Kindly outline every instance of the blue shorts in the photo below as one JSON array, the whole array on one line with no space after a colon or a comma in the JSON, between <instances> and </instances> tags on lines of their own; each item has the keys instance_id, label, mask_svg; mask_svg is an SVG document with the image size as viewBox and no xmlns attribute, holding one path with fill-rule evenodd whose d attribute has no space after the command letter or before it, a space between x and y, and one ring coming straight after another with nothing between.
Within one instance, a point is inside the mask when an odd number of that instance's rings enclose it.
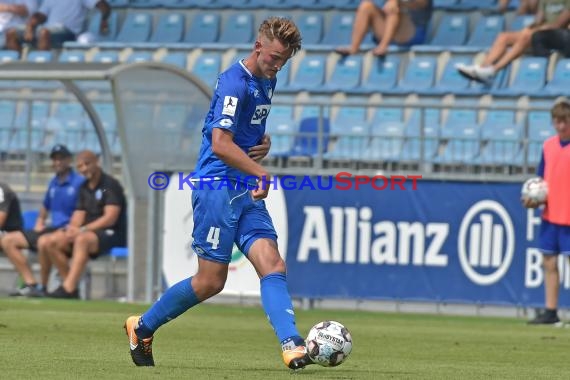
<instances>
[{"instance_id":1,"label":"blue shorts","mask_svg":"<svg viewBox=\"0 0 570 380\"><path fill-rule=\"evenodd\" d=\"M213 189L195 189L192 193L192 200L194 225L192 249L202 258L212 261L230 264L234 242L241 252L247 255L251 246L257 239L268 238L277 241L277 235L264 201L254 201L249 190L243 184L230 189L226 186L220 186L221 181L213 181L212 185Z\"/></svg>"},{"instance_id":2,"label":"blue shorts","mask_svg":"<svg viewBox=\"0 0 570 380\"><path fill-rule=\"evenodd\" d=\"M539 232L538 247L541 252L546 255L552 255L561 254L570 255L570 226L554 224L544 220L542 220Z\"/></svg>"},{"instance_id":3,"label":"blue shorts","mask_svg":"<svg viewBox=\"0 0 570 380\"><path fill-rule=\"evenodd\" d=\"M391 42L391 46L392 45L403 47L409 47L413 45L419 45L424 43L426 39L427 33L427 31L425 27L421 26L416 26L415 33L408 41L403 43ZM378 45L379 41L374 35L373 37L373 42Z\"/></svg>"}]
</instances>

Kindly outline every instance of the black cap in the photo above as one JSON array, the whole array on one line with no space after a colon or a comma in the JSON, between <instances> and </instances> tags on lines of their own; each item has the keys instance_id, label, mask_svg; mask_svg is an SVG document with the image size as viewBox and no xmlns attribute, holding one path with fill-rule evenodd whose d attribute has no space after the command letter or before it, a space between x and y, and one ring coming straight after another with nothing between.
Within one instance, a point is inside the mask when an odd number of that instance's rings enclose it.
<instances>
[{"instance_id":1,"label":"black cap","mask_svg":"<svg viewBox=\"0 0 570 380\"><path fill-rule=\"evenodd\" d=\"M50 158L53 159L54 155L58 154L64 157L71 157L72 155L68 148L64 145L60 144L56 144L52 149L50 153Z\"/></svg>"}]
</instances>

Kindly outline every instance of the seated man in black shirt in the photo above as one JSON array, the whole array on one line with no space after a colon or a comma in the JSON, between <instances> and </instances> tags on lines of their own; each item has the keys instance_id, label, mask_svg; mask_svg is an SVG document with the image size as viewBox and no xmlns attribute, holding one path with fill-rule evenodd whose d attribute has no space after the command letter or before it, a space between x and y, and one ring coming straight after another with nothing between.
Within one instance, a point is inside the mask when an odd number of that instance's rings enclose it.
<instances>
[{"instance_id":1,"label":"seated man in black shirt","mask_svg":"<svg viewBox=\"0 0 570 380\"><path fill-rule=\"evenodd\" d=\"M57 269L63 281L60 287L47 295L54 298L79 298L78 283L89 259L97 257L99 254L108 252L113 246L126 246L126 201L123 188L117 180L102 171L98 163L98 157L92 151L82 151L77 155L76 162L77 171L85 177L85 182L80 186L77 206L71 218L69 225L62 229L52 233L46 248L46 252ZM68 262L72 257L71 266Z\"/></svg>"},{"instance_id":2,"label":"seated man in black shirt","mask_svg":"<svg viewBox=\"0 0 570 380\"><path fill-rule=\"evenodd\" d=\"M4 233L14 231L21 231L23 228L23 222L19 200L16 194L7 184L0 182L0 242Z\"/></svg>"}]
</instances>

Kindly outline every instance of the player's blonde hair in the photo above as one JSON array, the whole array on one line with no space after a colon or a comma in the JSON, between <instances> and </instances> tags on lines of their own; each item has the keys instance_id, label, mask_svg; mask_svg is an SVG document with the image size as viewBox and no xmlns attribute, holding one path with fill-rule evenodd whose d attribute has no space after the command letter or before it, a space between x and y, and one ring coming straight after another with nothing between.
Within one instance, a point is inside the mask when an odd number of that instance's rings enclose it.
<instances>
[{"instance_id":1,"label":"player's blonde hair","mask_svg":"<svg viewBox=\"0 0 570 380\"><path fill-rule=\"evenodd\" d=\"M258 32L260 36L264 36L271 41L277 39L287 48L292 48L292 56L301 49L301 35L299 30L293 21L287 18L279 17L269 17L262 22L259 28Z\"/></svg>"},{"instance_id":2,"label":"player's blonde hair","mask_svg":"<svg viewBox=\"0 0 570 380\"><path fill-rule=\"evenodd\" d=\"M570 102L567 100L563 100L556 102L556 104L552 107L551 111L551 115L552 119L570 121Z\"/></svg>"}]
</instances>

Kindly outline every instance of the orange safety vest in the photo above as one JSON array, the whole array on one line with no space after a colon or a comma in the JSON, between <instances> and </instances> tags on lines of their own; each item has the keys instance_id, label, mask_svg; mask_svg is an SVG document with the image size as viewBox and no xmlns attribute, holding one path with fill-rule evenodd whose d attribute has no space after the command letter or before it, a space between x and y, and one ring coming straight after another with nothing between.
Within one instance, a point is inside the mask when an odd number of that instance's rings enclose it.
<instances>
[{"instance_id":1,"label":"orange safety vest","mask_svg":"<svg viewBox=\"0 0 570 380\"><path fill-rule=\"evenodd\" d=\"M543 219L555 224L570 226L570 144L562 148L559 136L554 136L547 139L543 145L544 160L545 164L544 173L544 178L548 185L548 189L547 202L542 215Z\"/></svg>"}]
</instances>

